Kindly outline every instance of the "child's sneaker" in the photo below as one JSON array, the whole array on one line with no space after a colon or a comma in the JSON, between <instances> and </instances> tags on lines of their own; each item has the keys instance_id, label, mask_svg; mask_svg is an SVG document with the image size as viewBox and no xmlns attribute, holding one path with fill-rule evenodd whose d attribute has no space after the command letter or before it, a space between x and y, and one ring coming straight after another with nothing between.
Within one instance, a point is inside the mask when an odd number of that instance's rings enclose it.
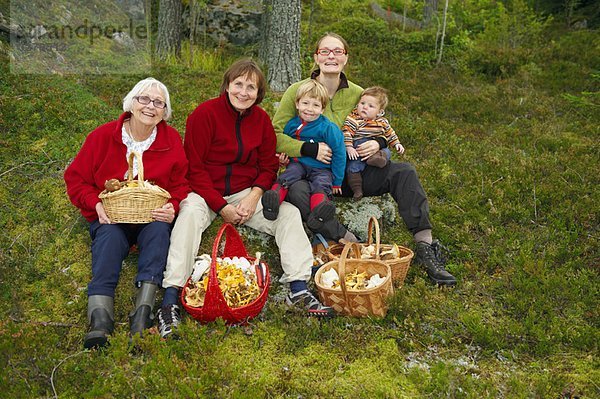
<instances>
[{"instance_id":1,"label":"child's sneaker","mask_svg":"<svg viewBox=\"0 0 600 399\"><path fill-rule=\"evenodd\" d=\"M159 310L157 315L158 321L158 327L161 338L172 338L176 339L178 338L175 331L180 323L181 318L179 306L175 304L162 306Z\"/></svg>"},{"instance_id":2,"label":"child's sneaker","mask_svg":"<svg viewBox=\"0 0 600 399\"><path fill-rule=\"evenodd\" d=\"M330 318L335 316L335 310L331 307L323 305L312 293L307 290L303 290L294 294L290 292L286 297L286 305L292 306L303 307L307 311L309 316L314 316L324 318Z\"/></svg>"},{"instance_id":3,"label":"child's sneaker","mask_svg":"<svg viewBox=\"0 0 600 399\"><path fill-rule=\"evenodd\" d=\"M262 204L263 208L263 213L264 217L268 220L276 220L278 216L280 203L279 202L279 193L274 190L267 190L263 195L261 199Z\"/></svg>"}]
</instances>

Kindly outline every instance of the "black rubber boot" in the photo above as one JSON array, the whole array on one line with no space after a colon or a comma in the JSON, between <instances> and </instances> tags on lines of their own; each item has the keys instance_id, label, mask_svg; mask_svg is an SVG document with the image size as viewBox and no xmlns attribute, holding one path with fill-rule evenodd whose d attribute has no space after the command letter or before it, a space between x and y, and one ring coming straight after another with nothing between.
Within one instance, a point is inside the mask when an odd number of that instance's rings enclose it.
<instances>
[{"instance_id":1,"label":"black rubber boot","mask_svg":"<svg viewBox=\"0 0 600 399\"><path fill-rule=\"evenodd\" d=\"M309 215L307 221L307 226L313 231L318 231L322 228L323 224L327 222L332 219L335 215L335 206L332 201L326 199L314 208Z\"/></svg>"},{"instance_id":2,"label":"black rubber boot","mask_svg":"<svg viewBox=\"0 0 600 399\"><path fill-rule=\"evenodd\" d=\"M108 337L114 330L114 300L111 296L96 295L88 297L88 319L90 323L90 331L85 335L83 345L85 349L100 348L108 346Z\"/></svg>"},{"instance_id":3,"label":"black rubber boot","mask_svg":"<svg viewBox=\"0 0 600 399\"><path fill-rule=\"evenodd\" d=\"M135 310L129 315L130 325L130 334L132 337L136 335L141 336L144 330L151 327L154 321L153 310L158 287L156 284L149 282L142 282L137 294Z\"/></svg>"},{"instance_id":4,"label":"black rubber boot","mask_svg":"<svg viewBox=\"0 0 600 399\"><path fill-rule=\"evenodd\" d=\"M261 198L261 202L263 207L263 214L266 220L276 220L278 216L280 204L279 199L279 190L267 190Z\"/></svg>"}]
</instances>

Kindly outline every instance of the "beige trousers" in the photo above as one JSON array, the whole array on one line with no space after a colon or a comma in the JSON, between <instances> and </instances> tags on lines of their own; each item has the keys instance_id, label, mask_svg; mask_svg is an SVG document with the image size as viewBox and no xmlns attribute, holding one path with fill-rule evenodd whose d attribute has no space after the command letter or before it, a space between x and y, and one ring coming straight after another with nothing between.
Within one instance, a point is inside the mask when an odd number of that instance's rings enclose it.
<instances>
[{"instance_id":1,"label":"beige trousers","mask_svg":"<svg viewBox=\"0 0 600 399\"><path fill-rule=\"evenodd\" d=\"M279 282L306 281L310 279L313 261L312 250L309 240L304 230L299 209L284 201L280 207L278 219L273 222L264 218L262 210L262 204L259 199L254 216L244 224L251 228L274 236L279 251L282 268L284 273ZM180 205L180 211L171 234L170 245L167 262L162 285L164 288L171 287L182 287L191 274L203 233L217 216L208 206L203 198L192 191ZM224 197L229 204L236 205L251 192L249 188L235 194Z\"/></svg>"}]
</instances>

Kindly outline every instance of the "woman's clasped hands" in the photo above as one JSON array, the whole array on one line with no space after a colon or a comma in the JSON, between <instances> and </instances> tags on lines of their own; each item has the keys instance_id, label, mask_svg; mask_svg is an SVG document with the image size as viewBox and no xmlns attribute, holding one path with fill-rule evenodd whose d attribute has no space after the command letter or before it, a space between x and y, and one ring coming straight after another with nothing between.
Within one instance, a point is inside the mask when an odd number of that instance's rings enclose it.
<instances>
[{"instance_id":1,"label":"woman's clasped hands","mask_svg":"<svg viewBox=\"0 0 600 399\"><path fill-rule=\"evenodd\" d=\"M235 225L239 224L243 224L253 217L255 213L258 202L260 200L262 193L262 189L256 188L256 187L251 190L249 194L245 197L236 205L229 204L222 208L219 213L223 218L226 223L230 223Z\"/></svg>"}]
</instances>

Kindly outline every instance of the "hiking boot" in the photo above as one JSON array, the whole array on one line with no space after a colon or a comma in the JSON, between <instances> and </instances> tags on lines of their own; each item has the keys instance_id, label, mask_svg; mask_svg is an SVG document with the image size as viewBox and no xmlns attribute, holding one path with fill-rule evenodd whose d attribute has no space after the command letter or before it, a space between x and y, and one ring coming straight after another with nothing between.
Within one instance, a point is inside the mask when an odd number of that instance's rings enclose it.
<instances>
[{"instance_id":1,"label":"hiking boot","mask_svg":"<svg viewBox=\"0 0 600 399\"><path fill-rule=\"evenodd\" d=\"M276 220L278 216L280 204L279 199L279 192L275 190L268 190L262 195L261 201L263 208L263 213L264 217L268 220Z\"/></svg>"},{"instance_id":2,"label":"hiking boot","mask_svg":"<svg viewBox=\"0 0 600 399\"><path fill-rule=\"evenodd\" d=\"M334 217L335 213L335 206L331 200L325 200L318 205L313 209L311 211L308 217L307 222L308 227L313 231L317 231L321 229L324 223L330 220Z\"/></svg>"},{"instance_id":3,"label":"hiking boot","mask_svg":"<svg viewBox=\"0 0 600 399\"><path fill-rule=\"evenodd\" d=\"M429 277L434 283L441 285L452 286L456 285L456 278L447 271L445 269L445 260L442 256L442 249L446 249L439 242L438 240L433 240L432 245L425 242L417 242L415 262L424 266Z\"/></svg>"},{"instance_id":4,"label":"hiking boot","mask_svg":"<svg viewBox=\"0 0 600 399\"><path fill-rule=\"evenodd\" d=\"M387 164L389 160L388 156L383 150L379 150L365 161L367 165L372 166L379 168L384 168Z\"/></svg>"},{"instance_id":5,"label":"hiking boot","mask_svg":"<svg viewBox=\"0 0 600 399\"><path fill-rule=\"evenodd\" d=\"M308 315L323 318L330 318L335 316L335 310L331 307L323 305L312 293L307 290L303 290L294 294L290 292L286 297L285 303L289 306L302 307L307 311Z\"/></svg>"},{"instance_id":6,"label":"hiking boot","mask_svg":"<svg viewBox=\"0 0 600 399\"><path fill-rule=\"evenodd\" d=\"M168 338L175 339L179 338L175 331L180 323L181 319L179 306L175 304L161 306L157 313L158 324L158 328L161 338L167 339Z\"/></svg>"}]
</instances>

